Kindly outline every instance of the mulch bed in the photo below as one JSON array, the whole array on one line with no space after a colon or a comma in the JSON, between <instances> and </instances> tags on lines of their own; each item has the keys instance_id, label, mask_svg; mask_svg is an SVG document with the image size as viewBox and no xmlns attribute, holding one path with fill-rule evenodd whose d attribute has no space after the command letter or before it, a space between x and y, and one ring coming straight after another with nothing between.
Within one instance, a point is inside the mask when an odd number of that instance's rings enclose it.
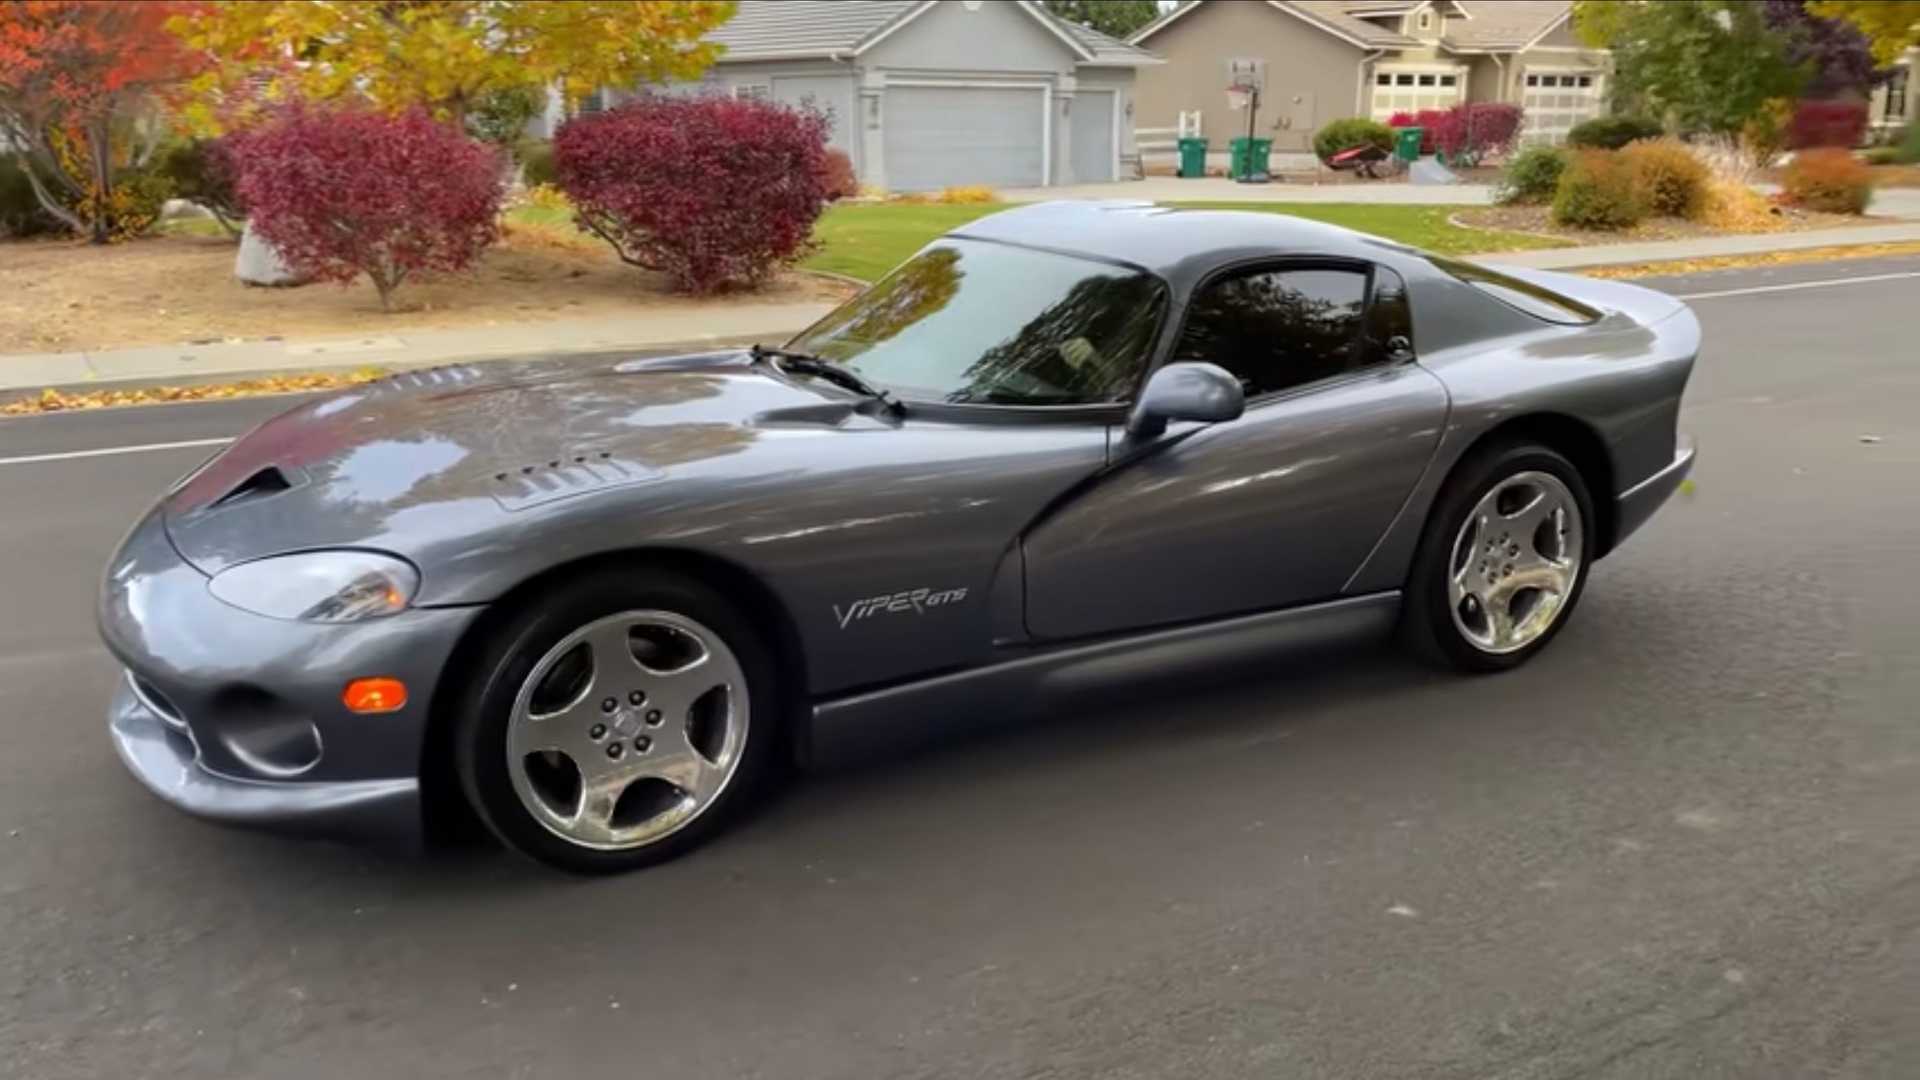
<instances>
[{"instance_id":1,"label":"mulch bed","mask_svg":"<svg viewBox=\"0 0 1920 1080\"><path fill-rule=\"evenodd\" d=\"M1583 245L1679 240L1730 235L1730 231L1679 218L1653 218L1630 230L1611 232L1574 229L1554 224L1547 206L1496 206L1461 210L1453 216L1458 223L1472 227L1539 234ZM1885 224L1888 219L1814 212L1788 207L1776 207L1777 212L1771 219L1774 227L1750 232L1781 232Z\"/></svg>"}]
</instances>

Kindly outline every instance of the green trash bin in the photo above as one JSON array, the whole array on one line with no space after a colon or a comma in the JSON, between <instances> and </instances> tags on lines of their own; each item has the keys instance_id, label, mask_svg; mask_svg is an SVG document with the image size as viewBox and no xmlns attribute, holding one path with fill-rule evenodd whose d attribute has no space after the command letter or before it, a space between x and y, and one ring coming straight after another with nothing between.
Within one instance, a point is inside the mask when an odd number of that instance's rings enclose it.
<instances>
[{"instance_id":1,"label":"green trash bin","mask_svg":"<svg viewBox=\"0 0 1920 1080\"><path fill-rule=\"evenodd\" d=\"M1407 127L1394 130L1396 138L1394 156L1410 164L1420 158L1420 150L1424 136L1424 129L1420 127Z\"/></svg>"},{"instance_id":2,"label":"green trash bin","mask_svg":"<svg viewBox=\"0 0 1920 1080\"><path fill-rule=\"evenodd\" d=\"M1269 163L1272 141L1268 138L1241 138L1230 140L1230 153L1229 178L1239 180L1255 177L1266 177L1269 173Z\"/></svg>"},{"instance_id":3,"label":"green trash bin","mask_svg":"<svg viewBox=\"0 0 1920 1080\"><path fill-rule=\"evenodd\" d=\"M1206 169L1207 140L1199 137L1178 138L1180 162L1177 175L1181 178L1204 178Z\"/></svg>"}]
</instances>

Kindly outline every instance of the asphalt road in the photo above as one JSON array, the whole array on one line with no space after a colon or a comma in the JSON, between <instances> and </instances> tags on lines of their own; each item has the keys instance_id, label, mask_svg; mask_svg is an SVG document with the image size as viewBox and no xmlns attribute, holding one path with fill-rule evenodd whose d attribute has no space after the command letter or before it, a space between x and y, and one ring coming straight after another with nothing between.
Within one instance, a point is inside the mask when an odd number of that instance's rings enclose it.
<instances>
[{"instance_id":1,"label":"asphalt road","mask_svg":"<svg viewBox=\"0 0 1920 1080\"><path fill-rule=\"evenodd\" d=\"M207 446L23 462L19 457L229 436L284 403L252 402L0 422L0 1075L41 1077L1168 1077L1697 1078L1920 1077L1920 452L1920 276L1698 299L1708 343L1685 413L1703 448L1696 485L1597 571L1573 626L1527 669L1481 680L1438 676L1384 652L1252 684L1175 686L1063 713L1029 730L806 782L704 853L622 880L571 881L482 846L411 860L221 830L174 815L125 778L105 738L103 711L115 673L90 624L95 577L124 526ZM1913 258L1716 274L1663 283L1683 294L1920 271Z\"/></svg>"}]
</instances>

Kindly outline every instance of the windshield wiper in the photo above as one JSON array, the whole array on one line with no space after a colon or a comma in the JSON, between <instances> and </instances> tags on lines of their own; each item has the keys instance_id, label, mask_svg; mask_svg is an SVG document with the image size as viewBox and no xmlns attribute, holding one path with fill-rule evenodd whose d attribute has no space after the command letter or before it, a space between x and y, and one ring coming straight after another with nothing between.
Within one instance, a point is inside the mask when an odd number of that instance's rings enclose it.
<instances>
[{"instance_id":1,"label":"windshield wiper","mask_svg":"<svg viewBox=\"0 0 1920 1080\"><path fill-rule=\"evenodd\" d=\"M869 382L850 369L810 353L756 344L749 349L754 361L770 361L782 372L819 377L843 388L878 401L886 409L897 416L905 413L905 406L892 393Z\"/></svg>"}]
</instances>

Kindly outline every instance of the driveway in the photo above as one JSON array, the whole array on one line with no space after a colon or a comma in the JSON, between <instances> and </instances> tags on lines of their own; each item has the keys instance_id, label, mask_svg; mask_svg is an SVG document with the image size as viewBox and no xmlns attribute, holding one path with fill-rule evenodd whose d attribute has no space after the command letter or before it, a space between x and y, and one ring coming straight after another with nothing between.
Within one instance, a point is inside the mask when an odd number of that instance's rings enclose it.
<instances>
[{"instance_id":1,"label":"driveway","mask_svg":"<svg viewBox=\"0 0 1920 1080\"><path fill-rule=\"evenodd\" d=\"M0 936L0 1060L19 1078L637 1077L1334 1078L1665 1080L1766 1077L1889 1078L1920 1074L1920 576L1920 383L1910 315L1920 258L1747 270L1662 283L1696 300L1708 342L1682 417L1703 447L1696 485L1597 570L1573 624L1537 662L1502 677L1446 677L1382 652L1239 684L1180 684L1063 709L1027 731L805 782L756 819L690 858L620 880L565 880L483 847L413 861L216 829L167 811L124 776L105 737L103 710L117 673L93 634L91 603L101 565L126 524L209 449L285 403L261 401L0 421Z\"/></svg>"}]
</instances>

